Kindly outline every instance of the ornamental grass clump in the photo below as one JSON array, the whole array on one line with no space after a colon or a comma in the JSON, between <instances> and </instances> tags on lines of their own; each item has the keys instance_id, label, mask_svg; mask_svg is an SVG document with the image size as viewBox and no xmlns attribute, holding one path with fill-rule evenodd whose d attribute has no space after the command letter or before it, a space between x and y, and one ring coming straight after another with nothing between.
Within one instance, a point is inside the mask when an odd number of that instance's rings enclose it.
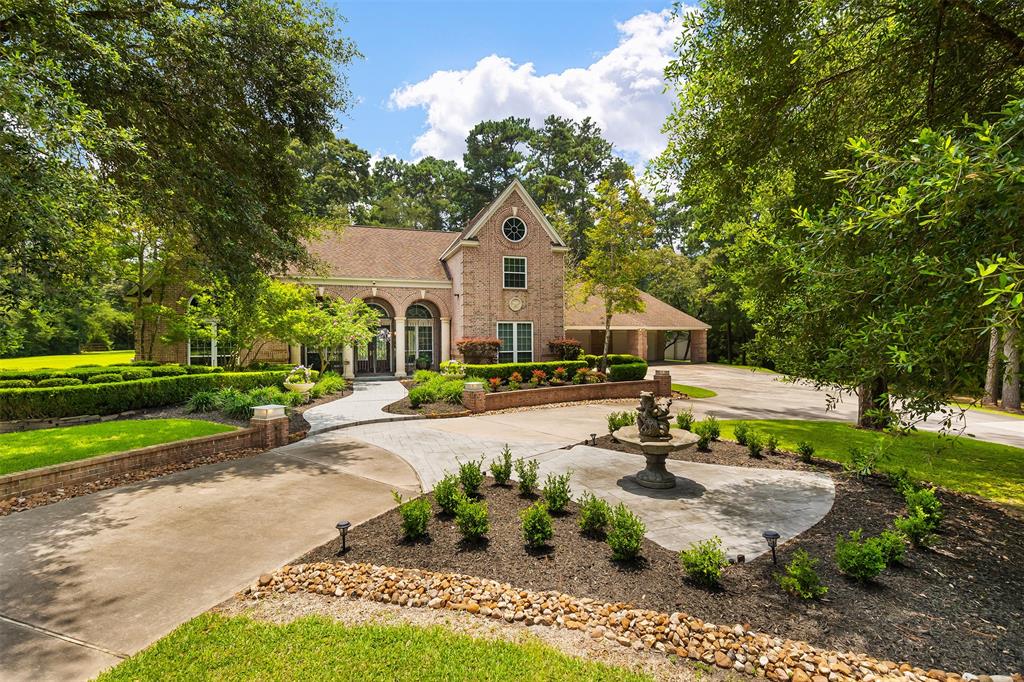
<instances>
[{"instance_id":1,"label":"ornamental grass clump","mask_svg":"<svg viewBox=\"0 0 1024 682\"><path fill-rule=\"evenodd\" d=\"M520 513L523 537L528 547L536 548L546 545L553 537L553 522L546 503L542 501L538 501Z\"/></svg>"},{"instance_id":2,"label":"ornamental grass clump","mask_svg":"<svg viewBox=\"0 0 1024 682\"><path fill-rule=\"evenodd\" d=\"M605 540L612 550L613 559L619 561L633 561L639 556L646 527L639 517L634 514L625 504L620 503L611 511L610 524L610 529Z\"/></svg>"},{"instance_id":3,"label":"ornamental grass clump","mask_svg":"<svg viewBox=\"0 0 1024 682\"><path fill-rule=\"evenodd\" d=\"M465 494L460 487L459 479L453 474L446 474L435 486L434 491L435 499L443 512L450 515L454 515L461 501L465 498Z\"/></svg>"},{"instance_id":4,"label":"ornamental grass clump","mask_svg":"<svg viewBox=\"0 0 1024 682\"><path fill-rule=\"evenodd\" d=\"M505 486L510 482L513 466L511 451L506 443L499 457L491 462L489 470L497 485Z\"/></svg>"},{"instance_id":5,"label":"ornamental grass clump","mask_svg":"<svg viewBox=\"0 0 1024 682\"><path fill-rule=\"evenodd\" d=\"M484 500L475 502L463 496L458 505L455 515L456 525L465 541L475 542L485 537L489 530L489 518L487 504Z\"/></svg>"},{"instance_id":6,"label":"ornamental grass clump","mask_svg":"<svg viewBox=\"0 0 1024 682\"><path fill-rule=\"evenodd\" d=\"M546 479L541 491L542 496L549 510L554 513L563 513L571 500L571 496L570 479L571 473L565 473L560 475L553 474L549 474Z\"/></svg>"},{"instance_id":7,"label":"ornamental grass clump","mask_svg":"<svg viewBox=\"0 0 1024 682\"><path fill-rule=\"evenodd\" d=\"M429 502L424 496L404 502L401 494L396 491L392 491L393 498L398 506L398 510L402 520L402 527L403 537L407 540L413 541L425 536L431 512L431 507Z\"/></svg>"},{"instance_id":8,"label":"ornamental grass clump","mask_svg":"<svg viewBox=\"0 0 1024 682\"><path fill-rule=\"evenodd\" d=\"M681 410L677 415L675 419L677 427L686 431L691 431L694 421L694 415L691 409Z\"/></svg>"},{"instance_id":9,"label":"ornamental grass clump","mask_svg":"<svg viewBox=\"0 0 1024 682\"><path fill-rule=\"evenodd\" d=\"M515 461L514 467L518 483L519 492L523 495L528 495L532 494L537 485L539 477L539 463L533 459L527 460L520 458Z\"/></svg>"},{"instance_id":10,"label":"ornamental grass clump","mask_svg":"<svg viewBox=\"0 0 1024 682\"><path fill-rule=\"evenodd\" d=\"M875 539L862 540L862 530L850 531L848 538L837 537L835 549L835 559L837 567L845 574L860 582L865 582L872 579L881 573L886 567L886 563L880 543Z\"/></svg>"},{"instance_id":11,"label":"ornamental grass clump","mask_svg":"<svg viewBox=\"0 0 1024 682\"><path fill-rule=\"evenodd\" d=\"M186 405L186 410L191 413L201 413L215 411L218 407L217 391L199 391L190 397Z\"/></svg>"},{"instance_id":12,"label":"ornamental grass clump","mask_svg":"<svg viewBox=\"0 0 1024 682\"><path fill-rule=\"evenodd\" d=\"M721 540L717 535L710 539L694 543L687 549L680 552L679 559L684 571L692 581L706 587L716 586L719 582L724 568L729 564L722 546Z\"/></svg>"},{"instance_id":13,"label":"ornamental grass clump","mask_svg":"<svg viewBox=\"0 0 1024 682\"><path fill-rule=\"evenodd\" d=\"M785 575L779 576L778 581L783 590L802 599L816 599L825 595L828 591L828 587L821 584L816 568L820 560L811 558L805 550L799 548L794 554L792 560L785 566Z\"/></svg>"},{"instance_id":14,"label":"ornamental grass clump","mask_svg":"<svg viewBox=\"0 0 1024 682\"><path fill-rule=\"evenodd\" d=\"M582 495L579 501L578 524L583 533L595 537L603 536L606 532L611 516L611 509L607 502L588 491Z\"/></svg>"},{"instance_id":15,"label":"ornamental grass clump","mask_svg":"<svg viewBox=\"0 0 1024 682\"><path fill-rule=\"evenodd\" d=\"M479 489L483 482L484 476L482 469L483 459L478 461L472 460L465 462L460 462L458 477L464 494L469 497L474 497L478 495Z\"/></svg>"}]
</instances>

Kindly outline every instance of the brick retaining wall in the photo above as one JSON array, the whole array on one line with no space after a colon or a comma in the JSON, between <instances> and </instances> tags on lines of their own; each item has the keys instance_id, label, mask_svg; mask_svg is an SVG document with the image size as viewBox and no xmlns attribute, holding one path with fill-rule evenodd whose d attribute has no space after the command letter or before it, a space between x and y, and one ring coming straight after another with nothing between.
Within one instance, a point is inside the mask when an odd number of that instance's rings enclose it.
<instances>
[{"instance_id":1,"label":"brick retaining wall","mask_svg":"<svg viewBox=\"0 0 1024 682\"><path fill-rule=\"evenodd\" d=\"M68 462L0 476L0 499L4 499L54 491L62 487L94 481L156 466L186 462L201 457L247 449L276 447L287 443L289 419L285 418L266 421L253 420L250 427L230 432L151 446L129 451Z\"/></svg>"},{"instance_id":2,"label":"brick retaining wall","mask_svg":"<svg viewBox=\"0 0 1024 682\"><path fill-rule=\"evenodd\" d=\"M608 382L593 384L570 385L487 393L482 390L476 390L469 381L463 395L463 404L470 411L476 413L511 408L578 401L623 398L638 398L641 391L652 391L658 396L666 397L671 395L671 378L669 372L664 370L656 370L654 380Z\"/></svg>"}]
</instances>

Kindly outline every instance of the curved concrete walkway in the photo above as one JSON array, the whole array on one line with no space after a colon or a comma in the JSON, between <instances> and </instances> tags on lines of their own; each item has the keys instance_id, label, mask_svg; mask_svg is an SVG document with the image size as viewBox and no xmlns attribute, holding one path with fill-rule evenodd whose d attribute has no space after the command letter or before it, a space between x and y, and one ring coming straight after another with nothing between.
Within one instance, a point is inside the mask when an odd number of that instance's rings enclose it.
<instances>
[{"instance_id":1,"label":"curved concrete walkway","mask_svg":"<svg viewBox=\"0 0 1024 682\"><path fill-rule=\"evenodd\" d=\"M777 530L785 541L814 525L831 509L836 491L828 474L669 461L668 469L677 476L677 488L658 492L637 485L633 476L645 463L640 456L587 446L566 447L585 440L591 433L606 433L605 418L615 405L582 405L453 419L359 425L345 430L345 436L359 439L400 456L417 472L425 489L430 489L448 472L456 472L459 462L483 457L485 470L507 442L514 456L538 459L542 479L548 474L570 472L574 497L589 491L613 504L623 502L642 518L648 527L647 537L670 550L678 550L715 535L721 538L729 556L743 554L750 559L768 550L761 534L767 527Z\"/></svg>"},{"instance_id":2,"label":"curved concrete walkway","mask_svg":"<svg viewBox=\"0 0 1024 682\"><path fill-rule=\"evenodd\" d=\"M309 435L315 435L322 432L345 427L351 424L382 420L395 421L417 417L417 415L405 415L389 413L382 410L385 406L401 399L407 395L407 390L399 381L392 379L358 380L353 385L353 393L346 397L316 406L305 411L303 415L311 427Z\"/></svg>"}]
</instances>

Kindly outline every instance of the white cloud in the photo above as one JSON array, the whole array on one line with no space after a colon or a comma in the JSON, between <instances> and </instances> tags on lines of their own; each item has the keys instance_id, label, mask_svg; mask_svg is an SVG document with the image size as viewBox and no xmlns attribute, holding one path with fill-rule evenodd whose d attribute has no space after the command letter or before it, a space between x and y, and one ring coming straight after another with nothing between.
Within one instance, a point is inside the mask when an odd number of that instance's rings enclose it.
<instances>
[{"instance_id":1,"label":"white cloud","mask_svg":"<svg viewBox=\"0 0 1024 682\"><path fill-rule=\"evenodd\" d=\"M412 151L415 155L460 160L465 149L465 138L471 127L482 120L504 118L508 116L528 117L537 126L549 113L580 120L588 115L600 125L606 138L628 157L645 162L664 149L665 139L659 130L672 107L672 95L664 91L663 71L672 54L672 46L679 29L668 10L640 14L616 25L621 35L618 46L585 68L570 68L559 73L537 74L532 63L517 65L509 58L493 55L482 58L469 70L436 72L423 80L393 91L389 106L400 109L423 107L427 112L426 130L413 142Z\"/></svg>"}]
</instances>

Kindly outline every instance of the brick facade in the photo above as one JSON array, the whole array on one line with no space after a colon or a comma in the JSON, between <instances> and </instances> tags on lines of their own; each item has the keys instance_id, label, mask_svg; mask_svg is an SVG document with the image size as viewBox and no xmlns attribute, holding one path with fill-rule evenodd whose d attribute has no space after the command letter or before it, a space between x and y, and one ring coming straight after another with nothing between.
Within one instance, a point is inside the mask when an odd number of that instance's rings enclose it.
<instances>
[{"instance_id":1,"label":"brick facade","mask_svg":"<svg viewBox=\"0 0 1024 682\"><path fill-rule=\"evenodd\" d=\"M268 449L288 443L289 418L284 418L253 423L251 427L230 432L147 447L135 450L54 465L0 476L0 499L50 492L62 487L95 481L143 469L169 464L182 463L207 456L247 449Z\"/></svg>"}]
</instances>

